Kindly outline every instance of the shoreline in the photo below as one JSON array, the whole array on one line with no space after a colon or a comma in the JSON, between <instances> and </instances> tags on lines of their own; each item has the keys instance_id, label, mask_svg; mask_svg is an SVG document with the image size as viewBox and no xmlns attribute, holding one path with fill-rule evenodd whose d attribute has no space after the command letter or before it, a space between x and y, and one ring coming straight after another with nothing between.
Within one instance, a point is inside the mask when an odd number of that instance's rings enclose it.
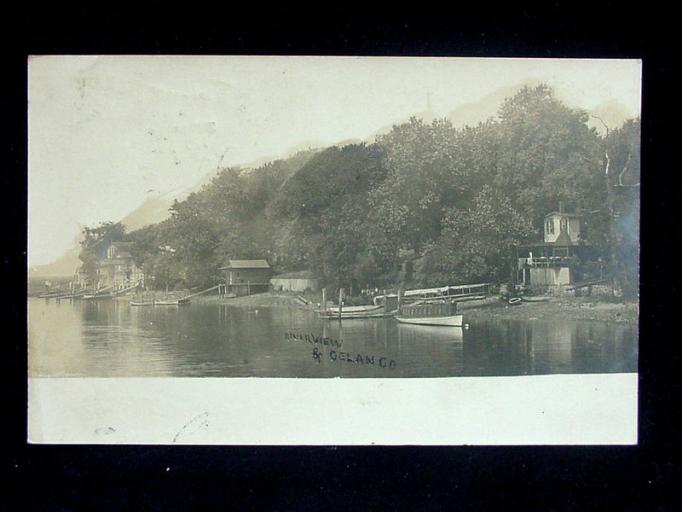
<instances>
[{"instance_id":1,"label":"shoreline","mask_svg":"<svg viewBox=\"0 0 682 512\"><path fill-rule=\"evenodd\" d=\"M595 321L637 324L639 319L639 304L635 301L613 302L587 297L553 297L545 302L522 302L517 305L511 305L498 299L486 299L486 303L480 304L462 305L460 310L464 316L472 319L539 320L545 320L560 319L582 321Z\"/></svg>"},{"instance_id":2,"label":"shoreline","mask_svg":"<svg viewBox=\"0 0 682 512\"><path fill-rule=\"evenodd\" d=\"M554 320L596 321L635 324L639 321L639 303L635 301L627 301L617 302L602 298L594 297L553 296L542 302L522 302L516 305L511 305L495 296L484 299L458 303L458 310L466 319L479 320ZM226 298L215 295L208 295L193 297L190 303L199 304L218 304L243 308L292 308L312 311L320 308L318 295L305 297L307 304L302 301L297 294L267 292L248 296ZM111 299L118 301L130 301L130 296L122 296Z\"/></svg>"},{"instance_id":3,"label":"shoreline","mask_svg":"<svg viewBox=\"0 0 682 512\"><path fill-rule=\"evenodd\" d=\"M628 323L637 323L639 319L639 304L635 301L614 302L592 297L551 297L545 302L524 302L513 306L495 296L486 299L460 303L459 310L462 314L471 319L536 320L562 319ZM269 292L255 295L231 298L220 298L216 296L193 297L192 302L208 304L222 304L238 307L282 307L313 310L318 308L317 303L313 298L307 305L302 303L296 295L280 294Z\"/></svg>"},{"instance_id":4,"label":"shoreline","mask_svg":"<svg viewBox=\"0 0 682 512\"><path fill-rule=\"evenodd\" d=\"M202 304L222 304L237 307L285 307L289 308L293 307L301 309L316 309L316 304L312 301L307 305L300 301L296 295L279 294L268 292L248 296L234 297L220 297L216 295L208 295L193 297L190 301Z\"/></svg>"}]
</instances>

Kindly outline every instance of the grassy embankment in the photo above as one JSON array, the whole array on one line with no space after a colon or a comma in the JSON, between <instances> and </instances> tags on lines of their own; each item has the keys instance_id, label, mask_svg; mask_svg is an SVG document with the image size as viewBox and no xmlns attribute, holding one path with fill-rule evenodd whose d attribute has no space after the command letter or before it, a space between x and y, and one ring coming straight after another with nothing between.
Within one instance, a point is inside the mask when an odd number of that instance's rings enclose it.
<instances>
[{"instance_id":1,"label":"grassy embankment","mask_svg":"<svg viewBox=\"0 0 682 512\"><path fill-rule=\"evenodd\" d=\"M557 319L588 320L636 323L639 317L639 305L637 301L627 301L617 302L591 297L553 297L544 302L527 303L523 302L518 305L510 305L506 302L494 298L462 304L459 310L469 319L512 319L535 320Z\"/></svg>"}]
</instances>

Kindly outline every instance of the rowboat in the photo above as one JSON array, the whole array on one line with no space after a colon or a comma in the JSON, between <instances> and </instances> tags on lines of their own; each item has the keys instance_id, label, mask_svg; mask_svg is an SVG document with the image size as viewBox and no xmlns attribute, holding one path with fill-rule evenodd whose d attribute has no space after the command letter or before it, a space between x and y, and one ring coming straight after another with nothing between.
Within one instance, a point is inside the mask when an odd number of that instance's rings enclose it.
<instances>
[{"instance_id":1,"label":"rowboat","mask_svg":"<svg viewBox=\"0 0 682 512\"><path fill-rule=\"evenodd\" d=\"M330 307L325 310L318 311L321 318L333 319L337 319L340 317L342 319L365 318L379 318L392 316L395 312L386 312L384 305L368 305L366 306L350 306L341 308L340 315L338 307Z\"/></svg>"},{"instance_id":2,"label":"rowboat","mask_svg":"<svg viewBox=\"0 0 682 512\"><path fill-rule=\"evenodd\" d=\"M417 317L395 316L396 320L401 323L424 326L437 326L458 327L462 327L463 323L463 315L459 314L457 315L453 315L437 317L433 317L429 316L425 317Z\"/></svg>"},{"instance_id":3,"label":"rowboat","mask_svg":"<svg viewBox=\"0 0 682 512\"><path fill-rule=\"evenodd\" d=\"M130 303L131 306L152 306L154 305L154 301L137 301L131 300Z\"/></svg>"},{"instance_id":4,"label":"rowboat","mask_svg":"<svg viewBox=\"0 0 682 512\"><path fill-rule=\"evenodd\" d=\"M457 303L453 300L445 301L419 301L411 304L401 305L398 312L395 316L396 320L401 323L424 326L434 326L461 327L463 324L463 315L457 313Z\"/></svg>"},{"instance_id":5,"label":"rowboat","mask_svg":"<svg viewBox=\"0 0 682 512\"><path fill-rule=\"evenodd\" d=\"M114 295L110 293L106 293L102 294L85 294L81 296L84 300L105 299L110 299L114 297Z\"/></svg>"},{"instance_id":6,"label":"rowboat","mask_svg":"<svg viewBox=\"0 0 682 512\"><path fill-rule=\"evenodd\" d=\"M523 296L521 298L523 302L545 302L549 301L550 298L546 296Z\"/></svg>"},{"instance_id":7,"label":"rowboat","mask_svg":"<svg viewBox=\"0 0 682 512\"><path fill-rule=\"evenodd\" d=\"M164 306L170 306L185 305L190 304L190 299L177 299L173 300L156 300L153 305Z\"/></svg>"},{"instance_id":8,"label":"rowboat","mask_svg":"<svg viewBox=\"0 0 682 512\"><path fill-rule=\"evenodd\" d=\"M174 300L138 300L140 301L131 300L130 303L131 306L174 306L185 305L190 304L190 299L178 299Z\"/></svg>"}]
</instances>

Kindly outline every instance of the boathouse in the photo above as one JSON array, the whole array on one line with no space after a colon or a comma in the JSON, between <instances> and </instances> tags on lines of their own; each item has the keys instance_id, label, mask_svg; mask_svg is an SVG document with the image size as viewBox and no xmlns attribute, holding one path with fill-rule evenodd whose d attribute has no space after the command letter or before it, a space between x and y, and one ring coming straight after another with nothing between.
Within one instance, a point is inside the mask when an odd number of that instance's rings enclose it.
<instances>
[{"instance_id":1,"label":"boathouse","mask_svg":"<svg viewBox=\"0 0 682 512\"><path fill-rule=\"evenodd\" d=\"M225 274L225 282L228 293L232 293L238 296L247 295L268 291L270 283L270 278L273 272L267 261L263 259L257 259L253 260L229 260L228 264L220 268Z\"/></svg>"},{"instance_id":2,"label":"boathouse","mask_svg":"<svg viewBox=\"0 0 682 512\"><path fill-rule=\"evenodd\" d=\"M551 212L544 217L544 234L543 241L515 247L516 271L516 283L534 287L546 288L550 291L575 283L581 276L580 266L584 262L597 259L595 248L585 243L581 238L581 218L579 214L564 212L561 205L559 211Z\"/></svg>"},{"instance_id":3,"label":"boathouse","mask_svg":"<svg viewBox=\"0 0 682 512\"><path fill-rule=\"evenodd\" d=\"M319 287L319 282L312 272L304 269L303 271L293 272L277 275L269 279L274 291L290 291L294 292L317 291Z\"/></svg>"}]
</instances>

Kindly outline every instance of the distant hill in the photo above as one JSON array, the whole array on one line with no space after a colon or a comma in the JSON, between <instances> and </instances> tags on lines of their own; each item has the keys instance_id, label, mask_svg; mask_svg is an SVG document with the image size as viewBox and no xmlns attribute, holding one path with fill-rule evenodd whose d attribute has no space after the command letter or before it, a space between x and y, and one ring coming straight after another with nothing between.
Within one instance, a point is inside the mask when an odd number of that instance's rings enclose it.
<instances>
[{"instance_id":1,"label":"distant hill","mask_svg":"<svg viewBox=\"0 0 682 512\"><path fill-rule=\"evenodd\" d=\"M447 116L454 126L460 128L466 125L474 126L481 122L491 118L496 118L498 111L505 99L513 95L524 86L535 86L541 83L541 80L528 80L513 86L499 89L476 102L461 106L450 112ZM586 108L582 105L578 105L562 98L561 90L557 90L557 98L562 100L569 107L586 110L588 114L596 116L602 119L610 129L618 128L628 119L635 117L636 113L631 112L623 105L616 101L605 102L591 108ZM597 119L591 117L588 122L588 126L593 127L601 134L605 133L604 125Z\"/></svg>"},{"instance_id":2,"label":"distant hill","mask_svg":"<svg viewBox=\"0 0 682 512\"><path fill-rule=\"evenodd\" d=\"M448 113L446 117L452 122L453 126L460 128L467 126L475 126L488 119L496 117L499 109L506 98L512 96L522 88L527 85L536 85L535 81L527 81L509 87L501 88L477 101L460 106Z\"/></svg>"},{"instance_id":3,"label":"distant hill","mask_svg":"<svg viewBox=\"0 0 682 512\"><path fill-rule=\"evenodd\" d=\"M171 191L164 194L149 195L140 205L124 217L120 222L125 225L127 231L130 232L166 220L170 215L170 208L176 200L181 201L185 199L193 192L197 192L210 182L221 170L217 168L205 174L193 187ZM56 260L47 264L34 266L29 269L29 279L54 278L72 276L81 264L79 257L81 237L80 233L65 254ZM279 160L290 160L288 173L293 173L301 166L305 164L311 156L322 149L312 147L306 143L293 148L281 157L271 157L258 159L240 166L246 171L257 168L267 163ZM337 144L341 146L353 143L350 139Z\"/></svg>"},{"instance_id":4,"label":"distant hill","mask_svg":"<svg viewBox=\"0 0 682 512\"><path fill-rule=\"evenodd\" d=\"M160 222L169 217L169 209L172 205L175 199L180 199L179 194L168 193L163 195L147 197L141 205L124 217L121 221L126 227L127 231L131 231L139 229L148 225Z\"/></svg>"},{"instance_id":5,"label":"distant hill","mask_svg":"<svg viewBox=\"0 0 682 512\"><path fill-rule=\"evenodd\" d=\"M81 262L78 256L80 252L80 242L83 236L79 233L78 237L72 243L71 248L55 261L47 264L34 266L29 268L29 279L50 278L57 278L61 277L72 276L81 264Z\"/></svg>"},{"instance_id":6,"label":"distant hill","mask_svg":"<svg viewBox=\"0 0 682 512\"><path fill-rule=\"evenodd\" d=\"M170 215L169 211L175 200L182 201L191 193L197 192L210 183L213 178L220 172L221 168L216 168L206 174L192 187L176 190L159 195L151 195L145 199L139 207L132 211L121 220L129 232L166 220ZM257 168L267 163L290 158L311 151L318 151L314 146L301 144L291 149L284 155L277 157L265 157L238 166L246 171Z\"/></svg>"},{"instance_id":7,"label":"distant hill","mask_svg":"<svg viewBox=\"0 0 682 512\"><path fill-rule=\"evenodd\" d=\"M474 126L481 122L491 118L496 118L498 111L505 99L512 96L524 86L534 87L543 81L531 79L513 86L499 89L478 101L461 106L450 112L447 116L454 126L460 128L466 125ZM561 90L556 90L557 98L561 100L569 107L584 110L589 114L599 117L611 129L618 128L627 120L636 116L637 114L628 110L624 105L614 100L602 103L595 107L589 108L573 103L567 99L562 98ZM604 125L597 119L591 116L587 126L594 127L600 135L605 133Z\"/></svg>"},{"instance_id":8,"label":"distant hill","mask_svg":"<svg viewBox=\"0 0 682 512\"><path fill-rule=\"evenodd\" d=\"M441 116L434 114L432 110L428 108L384 126L372 133L367 139L368 142L373 142L377 136L383 135L388 133L392 130L393 126L408 122L410 117L414 117L422 119L425 123L431 123L434 119L444 117L450 121L456 128L461 128L467 125L474 126L492 117L496 117L498 110L505 99L513 95L525 85L531 86L541 82L539 81L530 80L508 87L501 88L479 100L459 106L445 115Z\"/></svg>"}]
</instances>

